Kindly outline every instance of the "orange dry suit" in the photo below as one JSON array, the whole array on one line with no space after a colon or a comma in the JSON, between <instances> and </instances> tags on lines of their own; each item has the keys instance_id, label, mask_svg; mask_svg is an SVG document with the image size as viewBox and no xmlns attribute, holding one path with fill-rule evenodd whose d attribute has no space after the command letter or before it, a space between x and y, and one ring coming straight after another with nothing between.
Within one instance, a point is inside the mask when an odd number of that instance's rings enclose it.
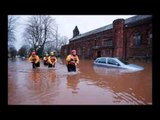
<instances>
[{"instance_id":1,"label":"orange dry suit","mask_svg":"<svg viewBox=\"0 0 160 120\"><path fill-rule=\"evenodd\" d=\"M34 55L33 57L32 54L29 58L29 62L31 62L38 63L40 60L38 55Z\"/></svg>"},{"instance_id":2,"label":"orange dry suit","mask_svg":"<svg viewBox=\"0 0 160 120\"><path fill-rule=\"evenodd\" d=\"M48 59L48 63L53 65L54 64L57 62L57 58L54 56L49 56Z\"/></svg>"},{"instance_id":3,"label":"orange dry suit","mask_svg":"<svg viewBox=\"0 0 160 120\"><path fill-rule=\"evenodd\" d=\"M66 61L67 66L68 64L75 65L79 63L79 59L77 55L75 55L75 56L70 54L70 55L67 56Z\"/></svg>"},{"instance_id":4,"label":"orange dry suit","mask_svg":"<svg viewBox=\"0 0 160 120\"><path fill-rule=\"evenodd\" d=\"M44 58L43 56L43 61L46 62L48 61L48 57L46 55Z\"/></svg>"}]
</instances>

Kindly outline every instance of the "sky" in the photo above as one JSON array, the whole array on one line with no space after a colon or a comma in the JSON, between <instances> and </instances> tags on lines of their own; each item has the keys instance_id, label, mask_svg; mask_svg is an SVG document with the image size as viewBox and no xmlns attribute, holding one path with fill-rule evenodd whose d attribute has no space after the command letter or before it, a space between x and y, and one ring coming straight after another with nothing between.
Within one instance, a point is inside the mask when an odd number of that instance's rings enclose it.
<instances>
[{"instance_id":1,"label":"sky","mask_svg":"<svg viewBox=\"0 0 160 120\"><path fill-rule=\"evenodd\" d=\"M90 31L107 25L112 24L112 22L116 19L122 18L125 19L135 16L136 15L51 15L52 18L56 20L55 21L58 26L58 32L60 35L61 36L65 36L69 39L73 37L73 30L75 27L76 26L78 27L80 34L82 34ZM16 40L17 40L15 44L16 49L19 50L20 47L24 44L22 36L23 34L26 22L29 16L30 15L18 15L19 18L17 22L16 31Z\"/></svg>"}]
</instances>

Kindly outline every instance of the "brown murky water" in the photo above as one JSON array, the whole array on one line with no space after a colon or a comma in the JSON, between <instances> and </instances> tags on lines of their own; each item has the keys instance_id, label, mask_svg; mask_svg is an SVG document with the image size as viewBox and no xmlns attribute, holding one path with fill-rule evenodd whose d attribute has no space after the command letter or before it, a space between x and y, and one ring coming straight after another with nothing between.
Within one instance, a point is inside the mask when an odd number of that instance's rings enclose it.
<instances>
[{"instance_id":1,"label":"brown murky water","mask_svg":"<svg viewBox=\"0 0 160 120\"><path fill-rule=\"evenodd\" d=\"M65 64L64 60L58 59L58 63L57 63L55 68L49 68L43 65L42 60L40 68L32 69L32 65L27 60L18 59L14 60L8 60L8 104L11 105L152 105L152 62L130 62L144 67L143 71L128 73L124 70L112 69L107 69L103 67L97 67L92 64L93 60L80 60L80 64L78 66L76 73L68 73Z\"/></svg>"}]
</instances>

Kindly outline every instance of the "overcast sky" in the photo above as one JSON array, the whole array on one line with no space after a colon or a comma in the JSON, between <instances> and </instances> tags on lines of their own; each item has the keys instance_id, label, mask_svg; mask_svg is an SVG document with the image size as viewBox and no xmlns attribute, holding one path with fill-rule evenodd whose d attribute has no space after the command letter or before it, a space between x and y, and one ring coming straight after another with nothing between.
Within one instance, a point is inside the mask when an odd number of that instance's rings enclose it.
<instances>
[{"instance_id":1,"label":"overcast sky","mask_svg":"<svg viewBox=\"0 0 160 120\"><path fill-rule=\"evenodd\" d=\"M82 34L89 31L102 27L106 25L112 24L112 22L116 19L122 18L124 19L135 16L136 15L52 15L52 16L55 20L56 24L58 24L58 31L61 36L65 36L69 39L72 38L73 34L73 30L75 27L76 26L78 27L80 34ZM19 15L18 14L19 18L16 31L16 36L17 42L15 44L16 49L18 50L23 44L23 40L22 35L24 31L24 27L28 17L30 16L28 15Z\"/></svg>"}]
</instances>

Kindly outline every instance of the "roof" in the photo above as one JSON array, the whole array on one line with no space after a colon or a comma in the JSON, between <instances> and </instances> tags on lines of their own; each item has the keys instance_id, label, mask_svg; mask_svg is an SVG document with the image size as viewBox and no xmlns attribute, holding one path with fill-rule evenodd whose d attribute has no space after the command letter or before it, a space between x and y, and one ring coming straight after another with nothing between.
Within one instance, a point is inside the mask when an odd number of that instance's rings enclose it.
<instances>
[{"instance_id":1,"label":"roof","mask_svg":"<svg viewBox=\"0 0 160 120\"><path fill-rule=\"evenodd\" d=\"M81 34L79 34L79 35L75 37L70 39L70 41L76 40L77 39L87 36L97 33L105 31L113 28L113 24L109 24L109 25L104 26L91 31ZM125 20L125 25L133 23L144 20L145 19L152 18L152 15L137 15L130 18L126 19Z\"/></svg>"},{"instance_id":2,"label":"roof","mask_svg":"<svg viewBox=\"0 0 160 120\"><path fill-rule=\"evenodd\" d=\"M141 21L145 19L152 18L152 15L139 15L132 17L125 20L125 25L128 24L135 22Z\"/></svg>"},{"instance_id":3,"label":"roof","mask_svg":"<svg viewBox=\"0 0 160 120\"><path fill-rule=\"evenodd\" d=\"M92 34L98 33L103 31L108 30L113 28L113 25L112 24L105 26L91 31L90 31L83 34L81 34L69 40L73 40L81 38Z\"/></svg>"}]
</instances>

